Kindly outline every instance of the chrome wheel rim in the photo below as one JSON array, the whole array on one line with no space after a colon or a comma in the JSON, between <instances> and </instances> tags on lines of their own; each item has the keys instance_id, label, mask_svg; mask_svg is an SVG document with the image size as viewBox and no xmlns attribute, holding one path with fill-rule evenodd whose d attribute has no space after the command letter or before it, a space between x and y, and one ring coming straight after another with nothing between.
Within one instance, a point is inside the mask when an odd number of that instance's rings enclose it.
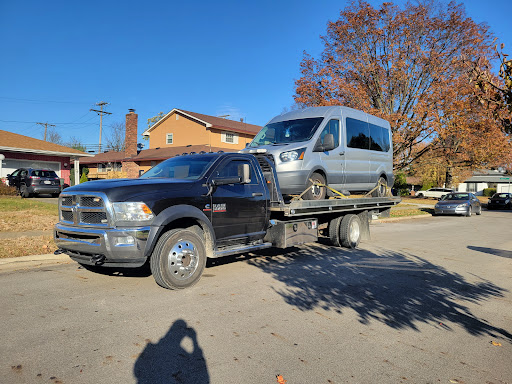
<instances>
[{"instance_id":1,"label":"chrome wheel rim","mask_svg":"<svg viewBox=\"0 0 512 384\"><path fill-rule=\"evenodd\" d=\"M178 280L187 280L197 270L199 263L199 259L197 249L193 242L189 240L179 240L172 248L169 253L168 262L168 268L174 278Z\"/></svg>"}]
</instances>

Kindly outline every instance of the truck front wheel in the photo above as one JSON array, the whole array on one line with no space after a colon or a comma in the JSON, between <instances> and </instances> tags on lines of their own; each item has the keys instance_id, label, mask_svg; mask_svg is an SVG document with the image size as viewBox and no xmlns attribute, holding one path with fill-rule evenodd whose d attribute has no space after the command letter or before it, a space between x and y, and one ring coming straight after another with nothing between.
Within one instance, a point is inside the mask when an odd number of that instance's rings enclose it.
<instances>
[{"instance_id":1,"label":"truck front wheel","mask_svg":"<svg viewBox=\"0 0 512 384\"><path fill-rule=\"evenodd\" d=\"M203 241L197 231L179 228L170 230L166 232L161 236L156 245L150 260L150 265L151 271L156 282L161 286L168 289L183 289L192 286L200 279L206 264L206 253Z\"/></svg>"},{"instance_id":2,"label":"truck front wheel","mask_svg":"<svg viewBox=\"0 0 512 384\"><path fill-rule=\"evenodd\" d=\"M348 248L356 248L359 244L361 237L361 222L358 216L354 214L346 214L341 221L339 230L340 242L341 245Z\"/></svg>"}]
</instances>

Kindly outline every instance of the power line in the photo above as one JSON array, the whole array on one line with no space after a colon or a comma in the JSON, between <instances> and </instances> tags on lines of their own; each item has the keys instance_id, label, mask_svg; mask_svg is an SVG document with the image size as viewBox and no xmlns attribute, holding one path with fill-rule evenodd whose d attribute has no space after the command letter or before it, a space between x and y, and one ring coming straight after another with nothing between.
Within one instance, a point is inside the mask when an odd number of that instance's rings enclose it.
<instances>
[{"instance_id":1,"label":"power line","mask_svg":"<svg viewBox=\"0 0 512 384\"><path fill-rule=\"evenodd\" d=\"M26 99L20 98L16 98L0 96L0 99L5 100L19 102L26 102L47 103L51 103L72 104L90 104L88 105L92 104L88 102L84 102L64 101L46 100Z\"/></svg>"},{"instance_id":2,"label":"power line","mask_svg":"<svg viewBox=\"0 0 512 384\"><path fill-rule=\"evenodd\" d=\"M39 122L31 121L26 121L8 120L0 120L0 122L11 123L15 123L32 124L36 124ZM64 125L70 124L91 125L96 125L92 123L85 123L87 122L82 123L70 122L56 122L53 124Z\"/></svg>"}]
</instances>

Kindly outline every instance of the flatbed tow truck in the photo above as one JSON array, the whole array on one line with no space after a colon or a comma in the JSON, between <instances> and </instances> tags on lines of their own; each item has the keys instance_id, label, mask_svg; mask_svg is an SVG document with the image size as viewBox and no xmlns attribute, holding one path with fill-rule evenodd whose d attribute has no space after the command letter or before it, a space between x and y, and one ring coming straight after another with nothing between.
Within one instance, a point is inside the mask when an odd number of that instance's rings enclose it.
<instances>
[{"instance_id":1,"label":"flatbed tow truck","mask_svg":"<svg viewBox=\"0 0 512 384\"><path fill-rule=\"evenodd\" d=\"M57 253L65 253L82 265L100 267L139 267L148 262L154 278L160 286L170 289L183 289L197 283L203 273L207 259L245 253L272 247L284 248L317 241L320 236L328 237L333 245L356 248L361 240L369 239L369 224L373 216L388 216L390 208L401 201L398 197L335 198L320 200L303 200L296 196L285 200L281 193L273 161L269 156L237 153L202 153L174 157L159 164L137 179L118 179L88 182L65 189L59 197L59 222L55 225L54 238L58 248Z\"/></svg>"}]
</instances>

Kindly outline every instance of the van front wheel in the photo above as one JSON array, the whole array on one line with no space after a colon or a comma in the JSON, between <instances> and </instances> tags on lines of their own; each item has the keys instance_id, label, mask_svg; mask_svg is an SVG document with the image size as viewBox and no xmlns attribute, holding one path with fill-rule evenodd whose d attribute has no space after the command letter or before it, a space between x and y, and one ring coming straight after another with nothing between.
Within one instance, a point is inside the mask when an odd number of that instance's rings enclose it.
<instances>
[{"instance_id":1,"label":"van front wheel","mask_svg":"<svg viewBox=\"0 0 512 384\"><path fill-rule=\"evenodd\" d=\"M325 177L319 173L313 173L308 182L308 190L304 195L304 199L309 200L323 200L326 195L326 187L314 184L318 184L325 185L326 183Z\"/></svg>"}]
</instances>

